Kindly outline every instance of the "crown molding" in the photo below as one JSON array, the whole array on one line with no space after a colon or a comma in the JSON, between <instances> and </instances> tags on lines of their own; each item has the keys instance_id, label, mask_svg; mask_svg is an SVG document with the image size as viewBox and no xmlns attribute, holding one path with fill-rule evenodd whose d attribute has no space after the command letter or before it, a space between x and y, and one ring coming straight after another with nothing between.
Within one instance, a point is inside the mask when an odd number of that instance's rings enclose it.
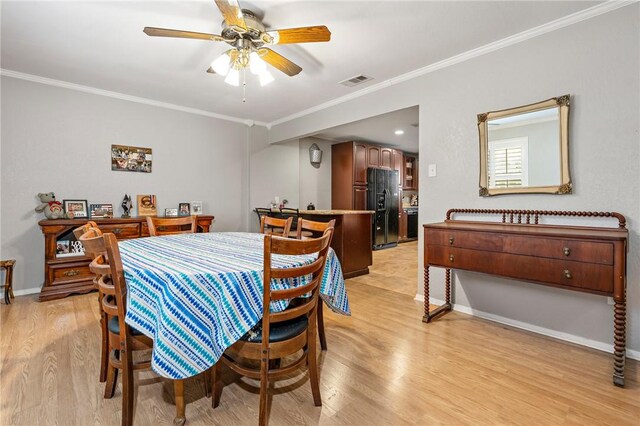
<instances>
[{"instance_id":1,"label":"crown molding","mask_svg":"<svg viewBox=\"0 0 640 426\"><path fill-rule=\"evenodd\" d=\"M250 127L254 125L266 126L267 123L224 115L194 108L159 101L96 88L44 77L0 68L0 75L14 78L77 91L102 96L158 107L168 109L214 118L246 125Z\"/></svg>"},{"instance_id":2,"label":"crown molding","mask_svg":"<svg viewBox=\"0 0 640 426\"><path fill-rule=\"evenodd\" d=\"M381 82L355 92L326 102L313 107L267 123L268 128L332 107L417 77L493 52L557 30L601 15L638 2L640 0L612 0L604 2L592 7L541 25L505 38L451 57L435 63Z\"/></svg>"}]
</instances>

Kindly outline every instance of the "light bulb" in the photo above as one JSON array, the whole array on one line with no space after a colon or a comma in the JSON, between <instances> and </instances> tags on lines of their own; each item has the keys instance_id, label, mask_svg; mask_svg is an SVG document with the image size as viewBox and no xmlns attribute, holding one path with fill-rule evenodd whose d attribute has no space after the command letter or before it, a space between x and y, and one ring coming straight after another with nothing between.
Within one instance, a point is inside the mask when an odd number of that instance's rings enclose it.
<instances>
[{"instance_id":1,"label":"light bulb","mask_svg":"<svg viewBox=\"0 0 640 426\"><path fill-rule=\"evenodd\" d=\"M231 69L225 79L224 82L230 85L235 86L239 86L239 72L235 69Z\"/></svg>"},{"instance_id":2,"label":"light bulb","mask_svg":"<svg viewBox=\"0 0 640 426\"><path fill-rule=\"evenodd\" d=\"M223 76L227 75L231 65L229 54L223 53L211 63L211 68L218 74Z\"/></svg>"},{"instance_id":3,"label":"light bulb","mask_svg":"<svg viewBox=\"0 0 640 426\"><path fill-rule=\"evenodd\" d=\"M261 72L266 70L266 63L262 59L257 52L251 52L249 58L250 58L249 67L252 74L257 75L261 74Z\"/></svg>"},{"instance_id":4,"label":"light bulb","mask_svg":"<svg viewBox=\"0 0 640 426\"><path fill-rule=\"evenodd\" d=\"M268 70L265 69L259 73L259 78L261 86L264 86L274 81L274 77L272 75Z\"/></svg>"}]
</instances>

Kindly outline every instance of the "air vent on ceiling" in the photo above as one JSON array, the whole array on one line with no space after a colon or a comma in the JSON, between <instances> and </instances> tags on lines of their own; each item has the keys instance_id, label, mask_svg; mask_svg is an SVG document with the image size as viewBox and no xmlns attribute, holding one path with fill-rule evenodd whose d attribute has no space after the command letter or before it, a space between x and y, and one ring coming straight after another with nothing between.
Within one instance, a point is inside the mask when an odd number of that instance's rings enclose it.
<instances>
[{"instance_id":1,"label":"air vent on ceiling","mask_svg":"<svg viewBox=\"0 0 640 426\"><path fill-rule=\"evenodd\" d=\"M369 81L373 79L372 77L366 76L361 74L345 80L338 83L345 86L350 87Z\"/></svg>"}]
</instances>

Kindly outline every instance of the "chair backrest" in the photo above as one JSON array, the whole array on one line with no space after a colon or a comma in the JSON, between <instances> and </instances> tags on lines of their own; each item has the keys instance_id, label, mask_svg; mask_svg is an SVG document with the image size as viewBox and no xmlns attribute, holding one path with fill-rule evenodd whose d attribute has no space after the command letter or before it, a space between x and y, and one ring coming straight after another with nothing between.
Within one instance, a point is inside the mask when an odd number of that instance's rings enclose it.
<instances>
[{"instance_id":1,"label":"chair backrest","mask_svg":"<svg viewBox=\"0 0 640 426\"><path fill-rule=\"evenodd\" d=\"M291 217L284 219L275 218L267 216L262 216L260 223L260 233L267 233L279 236L288 237L291 227L294 218ZM270 232L264 232L269 229L272 231Z\"/></svg>"},{"instance_id":2,"label":"chair backrest","mask_svg":"<svg viewBox=\"0 0 640 426\"><path fill-rule=\"evenodd\" d=\"M302 233L304 230L311 231L312 235L316 237L316 234L322 234L326 229L331 228L335 228L336 219L333 219L328 222L319 222L307 220L301 218L298 222L296 237L298 239L302 239Z\"/></svg>"},{"instance_id":3,"label":"chair backrest","mask_svg":"<svg viewBox=\"0 0 640 426\"><path fill-rule=\"evenodd\" d=\"M102 232L94 221L89 221L81 226L73 230L73 233L76 238L76 240L80 241L80 237L92 229L96 231L98 235L102 235ZM87 248L83 245L86 257L95 258L97 255L87 250Z\"/></svg>"},{"instance_id":4,"label":"chair backrest","mask_svg":"<svg viewBox=\"0 0 640 426\"><path fill-rule=\"evenodd\" d=\"M304 240L289 239L266 235L264 242L264 290L262 332L263 347L267 346L269 341L269 327L271 322L281 322L308 314L310 321L309 327L315 327L316 311L319 290L326 262L330 242L333 232L333 228L327 228L321 238ZM302 266L285 268L273 268L272 263L272 255L286 255L293 256L306 255L318 252L318 258L312 262ZM292 308L279 312L271 312L270 307L272 301L289 299L300 298L301 303ZM287 279L297 283L303 282L305 283L281 290L273 290L270 283L275 279ZM311 276L308 281L303 278ZM310 294L310 298L305 296Z\"/></svg>"},{"instance_id":5,"label":"chair backrest","mask_svg":"<svg viewBox=\"0 0 640 426\"><path fill-rule=\"evenodd\" d=\"M174 218L163 218L148 216L146 218L150 236L170 235L188 233L196 233L196 217L192 215L193 216L189 216Z\"/></svg>"},{"instance_id":6,"label":"chair backrest","mask_svg":"<svg viewBox=\"0 0 640 426\"><path fill-rule=\"evenodd\" d=\"M121 343L125 341L128 331L128 327L125 322L126 310L126 298L127 290L122 263L117 240L114 234L110 233L99 235L95 229L91 229L79 238L84 247L97 255L89 266L90 270L97 275L98 287L101 294L102 308L105 313L110 317L118 317Z\"/></svg>"}]
</instances>

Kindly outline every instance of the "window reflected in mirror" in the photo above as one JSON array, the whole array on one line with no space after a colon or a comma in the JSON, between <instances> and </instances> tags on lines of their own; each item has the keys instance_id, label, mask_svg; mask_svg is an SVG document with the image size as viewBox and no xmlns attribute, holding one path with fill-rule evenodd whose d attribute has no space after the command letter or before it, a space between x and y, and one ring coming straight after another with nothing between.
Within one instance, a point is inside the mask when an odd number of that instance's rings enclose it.
<instances>
[{"instance_id":1,"label":"window reflected in mirror","mask_svg":"<svg viewBox=\"0 0 640 426\"><path fill-rule=\"evenodd\" d=\"M534 104L506 110L491 112L478 115L481 154L480 195L486 196L513 193L554 193L559 194L572 192L568 164L568 121L569 95Z\"/></svg>"}]
</instances>

